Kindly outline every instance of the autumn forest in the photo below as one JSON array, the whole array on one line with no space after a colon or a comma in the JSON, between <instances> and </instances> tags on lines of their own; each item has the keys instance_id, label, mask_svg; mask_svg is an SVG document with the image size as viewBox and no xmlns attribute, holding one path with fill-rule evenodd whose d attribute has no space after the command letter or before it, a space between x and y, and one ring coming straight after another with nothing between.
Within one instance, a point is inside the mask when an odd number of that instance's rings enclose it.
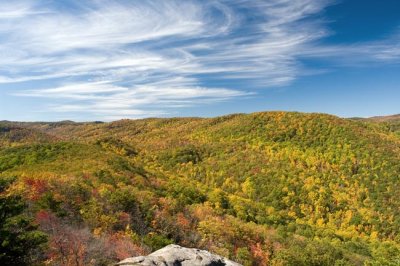
<instances>
[{"instance_id":1,"label":"autumn forest","mask_svg":"<svg viewBox=\"0 0 400 266\"><path fill-rule=\"evenodd\" d=\"M287 112L266 112L249 114L237 114L214 118L182 118L130 120L111 122L76 123L71 121L44 123L0 122L0 265L109 265L131 256L144 255L172 243L204 249L246 265L400 265L400 118L345 119L330 115Z\"/></svg>"}]
</instances>

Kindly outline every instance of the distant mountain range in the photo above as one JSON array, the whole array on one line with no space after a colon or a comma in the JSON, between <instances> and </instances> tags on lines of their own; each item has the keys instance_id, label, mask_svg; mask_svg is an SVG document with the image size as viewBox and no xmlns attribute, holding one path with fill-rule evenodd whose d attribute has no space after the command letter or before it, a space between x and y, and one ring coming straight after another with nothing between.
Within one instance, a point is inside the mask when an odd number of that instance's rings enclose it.
<instances>
[{"instance_id":1,"label":"distant mountain range","mask_svg":"<svg viewBox=\"0 0 400 266\"><path fill-rule=\"evenodd\" d=\"M367 119L371 121L384 122L400 122L400 114L396 114L398 115L382 116L377 116L369 118Z\"/></svg>"},{"instance_id":2,"label":"distant mountain range","mask_svg":"<svg viewBox=\"0 0 400 266\"><path fill-rule=\"evenodd\" d=\"M400 121L400 114L395 114L397 115L380 116L376 116L367 118L363 118L357 117L351 118L349 119L360 120L372 121L379 122L396 122Z\"/></svg>"}]
</instances>

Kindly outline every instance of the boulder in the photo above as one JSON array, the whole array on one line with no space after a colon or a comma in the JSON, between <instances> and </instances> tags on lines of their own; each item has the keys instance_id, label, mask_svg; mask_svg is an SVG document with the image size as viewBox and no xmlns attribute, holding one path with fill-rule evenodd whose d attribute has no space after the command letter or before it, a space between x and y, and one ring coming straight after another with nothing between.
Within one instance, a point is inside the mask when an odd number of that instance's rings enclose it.
<instances>
[{"instance_id":1,"label":"boulder","mask_svg":"<svg viewBox=\"0 0 400 266\"><path fill-rule=\"evenodd\" d=\"M211 253L207 251L191 248L186 248L176 245L169 245L165 247L146 256L134 257L126 259L117 264L118 265L131 266L135 265L148 266L240 266L242 265L232 261L225 258Z\"/></svg>"}]
</instances>

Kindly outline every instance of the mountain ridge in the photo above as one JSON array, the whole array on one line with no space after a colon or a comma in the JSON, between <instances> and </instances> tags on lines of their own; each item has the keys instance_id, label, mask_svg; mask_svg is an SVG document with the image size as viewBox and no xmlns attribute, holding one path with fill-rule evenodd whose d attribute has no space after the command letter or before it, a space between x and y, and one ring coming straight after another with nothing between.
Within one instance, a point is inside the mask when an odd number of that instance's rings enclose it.
<instances>
[{"instance_id":1,"label":"mountain ridge","mask_svg":"<svg viewBox=\"0 0 400 266\"><path fill-rule=\"evenodd\" d=\"M139 118L135 119L125 118L117 120L107 121L82 121L80 122L72 120L48 121L33 121L27 122L23 121L1 120L0 119L0 123L20 124L24 125L43 124L55 124L53 125L62 124L92 124L100 123L98 124L106 123L110 123L127 120L132 121L154 119L186 119L184 118L193 119L210 119L228 116L245 115L257 114L268 113L291 113L324 115L328 115L344 119L357 120L362 120L379 121L383 122L385 121L396 120L400 118L400 114L384 115L375 116L367 117L349 117L347 118L332 114L319 112L313 112L291 111L286 111L274 110L272 111L260 111L248 113L234 113L217 116L212 117L190 116L164 117L157 117Z\"/></svg>"}]
</instances>

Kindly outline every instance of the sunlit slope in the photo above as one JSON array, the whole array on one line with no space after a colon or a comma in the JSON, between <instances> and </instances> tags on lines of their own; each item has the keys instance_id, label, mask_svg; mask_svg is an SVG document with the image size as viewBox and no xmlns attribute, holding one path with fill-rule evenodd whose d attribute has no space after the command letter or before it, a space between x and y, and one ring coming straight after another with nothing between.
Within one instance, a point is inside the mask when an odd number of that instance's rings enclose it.
<instances>
[{"instance_id":1,"label":"sunlit slope","mask_svg":"<svg viewBox=\"0 0 400 266\"><path fill-rule=\"evenodd\" d=\"M57 140L56 136L51 136L39 130L18 125L17 123L7 122L0 122L0 149L8 147L13 147L22 145L26 144L39 143L46 143L51 142Z\"/></svg>"},{"instance_id":2,"label":"sunlit slope","mask_svg":"<svg viewBox=\"0 0 400 266\"><path fill-rule=\"evenodd\" d=\"M154 232L180 244L206 247L218 253L235 259L237 255L233 245L247 246L257 240L255 231L264 229L276 230L284 235L288 241L275 239L273 233L262 241L277 241L285 249L291 252L308 241L326 241L341 252L337 257L358 265L369 259L377 259L374 250L381 241L392 241L390 245L397 245L400 226L400 140L393 131L384 124L366 121L342 119L331 115L278 112L239 114L215 118L190 118L123 120L110 123L19 123L19 127L49 136L51 143L42 143L34 138L27 139L22 146L0 150L0 175L45 177L55 181L60 175L66 184L70 178L74 183L91 182L94 199L102 191L127 189L146 197L136 199L146 219L140 221L139 235ZM176 211L162 213L167 216L182 212L193 222L186 233L199 236L188 240L182 234L168 229L174 222L168 225L154 208L171 208ZM221 226L214 216L231 225L248 226L246 238L228 239L211 228ZM74 219L82 220L89 224L98 224L89 218L79 217L88 206L84 203L69 215ZM103 210L105 214L112 215L112 206ZM200 214L212 212L211 216ZM256 254L251 253L255 261Z\"/></svg>"},{"instance_id":3,"label":"sunlit slope","mask_svg":"<svg viewBox=\"0 0 400 266\"><path fill-rule=\"evenodd\" d=\"M397 218L399 209L399 179L400 167L399 163L400 146L397 140L383 129L368 126L364 123L347 120L328 115L274 112L270 113L241 114L211 119L186 118L166 119L124 120L111 123L97 124L61 124L56 127L35 126L36 129L45 128L47 133L64 139L68 138L94 144L98 139L115 138L135 147L140 152L143 159L150 159L171 171L179 173L190 179L194 178L212 188L221 188L229 194L262 204L253 209L251 203L244 213L235 213L245 219L260 222L275 223L297 221L314 224L318 223L338 227L350 227L357 224L359 233L381 232L388 236L394 233L385 223ZM268 206L276 209L276 214L266 217L263 213ZM350 222L345 219L351 214L354 219Z\"/></svg>"}]
</instances>

